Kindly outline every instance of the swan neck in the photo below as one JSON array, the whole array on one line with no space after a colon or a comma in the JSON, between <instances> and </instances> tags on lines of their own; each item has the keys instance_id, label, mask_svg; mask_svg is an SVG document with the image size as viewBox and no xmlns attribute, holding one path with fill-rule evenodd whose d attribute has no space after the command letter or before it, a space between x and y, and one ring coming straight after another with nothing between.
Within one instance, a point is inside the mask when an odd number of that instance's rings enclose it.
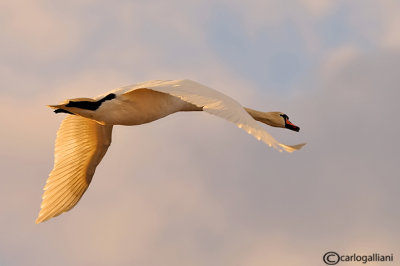
<instances>
[{"instance_id":1,"label":"swan neck","mask_svg":"<svg viewBox=\"0 0 400 266\"><path fill-rule=\"evenodd\" d=\"M281 121L277 121L276 116L276 112L263 112L255 110L248 108L244 108L254 119L265 124L275 127L282 127L282 125Z\"/></svg>"}]
</instances>

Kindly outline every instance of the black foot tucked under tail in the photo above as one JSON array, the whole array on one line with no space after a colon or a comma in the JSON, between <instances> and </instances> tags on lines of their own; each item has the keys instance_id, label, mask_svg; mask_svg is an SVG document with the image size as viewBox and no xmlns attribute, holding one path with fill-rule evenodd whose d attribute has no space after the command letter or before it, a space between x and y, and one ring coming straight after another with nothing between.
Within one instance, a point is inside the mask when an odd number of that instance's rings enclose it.
<instances>
[{"instance_id":1,"label":"black foot tucked under tail","mask_svg":"<svg viewBox=\"0 0 400 266\"><path fill-rule=\"evenodd\" d=\"M66 110L62 109L57 109L53 111L57 114L60 113L65 113L69 114L74 115L74 114Z\"/></svg>"},{"instance_id":2,"label":"black foot tucked under tail","mask_svg":"<svg viewBox=\"0 0 400 266\"><path fill-rule=\"evenodd\" d=\"M83 109L94 111L98 109L104 101L111 100L117 97L116 96L116 95L112 93L111 93L109 94L103 98L97 101L92 102L90 101L68 101L70 102L66 105L64 106L69 107L74 107L78 108Z\"/></svg>"}]
</instances>

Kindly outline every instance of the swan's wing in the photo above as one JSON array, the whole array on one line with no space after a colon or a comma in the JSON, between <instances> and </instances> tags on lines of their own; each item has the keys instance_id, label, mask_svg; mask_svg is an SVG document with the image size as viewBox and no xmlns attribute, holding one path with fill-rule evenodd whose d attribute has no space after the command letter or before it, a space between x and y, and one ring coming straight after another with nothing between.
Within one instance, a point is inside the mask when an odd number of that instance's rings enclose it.
<instances>
[{"instance_id":1,"label":"swan's wing","mask_svg":"<svg viewBox=\"0 0 400 266\"><path fill-rule=\"evenodd\" d=\"M257 121L252 118L238 102L226 95L196 82L189 80L175 80L171 81L151 81L125 87L120 90L120 93L127 93L140 88L145 88L169 94L178 97L183 100L199 107L203 107L203 110L207 112L225 119L236 124L240 128L241 128L258 139L280 151L284 150L288 152L292 152L301 148L305 144L302 144L291 146L280 143L271 136Z\"/></svg>"},{"instance_id":2,"label":"swan's wing","mask_svg":"<svg viewBox=\"0 0 400 266\"><path fill-rule=\"evenodd\" d=\"M47 220L69 210L75 206L82 196L90 183L97 166L105 154L111 142L112 126L108 126L101 125L94 121L75 115L68 115L63 121L58 131L55 146L55 154L54 167L47 180L42 198L41 210L35 223L39 223Z\"/></svg>"}]
</instances>

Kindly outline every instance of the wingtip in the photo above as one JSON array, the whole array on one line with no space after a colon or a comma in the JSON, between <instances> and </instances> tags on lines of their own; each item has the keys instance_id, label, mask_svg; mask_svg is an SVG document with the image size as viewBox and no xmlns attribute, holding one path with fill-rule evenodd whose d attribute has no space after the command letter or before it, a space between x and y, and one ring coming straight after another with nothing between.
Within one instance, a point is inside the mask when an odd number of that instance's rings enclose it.
<instances>
[{"instance_id":1,"label":"wingtip","mask_svg":"<svg viewBox=\"0 0 400 266\"><path fill-rule=\"evenodd\" d=\"M41 210L40 210L38 215L35 221L35 224L38 224L43 222L51 218L52 217L48 217L48 215L45 215L44 211L43 213L43 204L42 202Z\"/></svg>"},{"instance_id":2,"label":"wingtip","mask_svg":"<svg viewBox=\"0 0 400 266\"><path fill-rule=\"evenodd\" d=\"M55 216L42 215L44 214L40 213L39 214L36 220L35 219L35 224L38 224L46 221L54 217Z\"/></svg>"},{"instance_id":3,"label":"wingtip","mask_svg":"<svg viewBox=\"0 0 400 266\"><path fill-rule=\"evenodd\" d=\"M39 215L35 221L35 224L39 224L39 223L43 222L43 221Z\"/></svg>"},{"instance_id":4,"label":"wingtip","mask_svg":"<svg viewBox=\"0 0 400 266\"><path fill-rule=\"evenodd\" d=\"M306 143L302 143L300 144L295 145L291 145L279 144L279 146L280 146L287 152L291 153L295 151L300 150L305 144L306 146Z\"/></svg>"}]
</instances>

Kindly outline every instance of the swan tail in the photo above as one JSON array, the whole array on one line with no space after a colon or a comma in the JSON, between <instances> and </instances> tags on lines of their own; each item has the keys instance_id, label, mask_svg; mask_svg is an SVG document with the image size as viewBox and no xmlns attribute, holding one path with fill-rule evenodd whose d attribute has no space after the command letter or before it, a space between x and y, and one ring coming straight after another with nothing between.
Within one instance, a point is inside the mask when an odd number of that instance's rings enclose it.
<instances>
[{"instance_id":1,"label":"swan tail","mask_svg":"<svg viewBox=\"0 0 400 266\"><path fill-rule=\"evenodd\" d=\"M47 105L47 107L54 109L54 113L58 114L59 113L65 113L73 115L75 114L65 109L65 104L60 104L58 105Z\"/></svg>"},{"instance_id":2,"label":"swan tail","mask_svg":"<svg viewBox=\"0 0 400 266\"><path fill-rule=\"evenodd\" d=\"M58 105L47 105L47 107L54 109L59 109L65 107L65 104L60 104Z\"/></svg>"}]
</instances>

